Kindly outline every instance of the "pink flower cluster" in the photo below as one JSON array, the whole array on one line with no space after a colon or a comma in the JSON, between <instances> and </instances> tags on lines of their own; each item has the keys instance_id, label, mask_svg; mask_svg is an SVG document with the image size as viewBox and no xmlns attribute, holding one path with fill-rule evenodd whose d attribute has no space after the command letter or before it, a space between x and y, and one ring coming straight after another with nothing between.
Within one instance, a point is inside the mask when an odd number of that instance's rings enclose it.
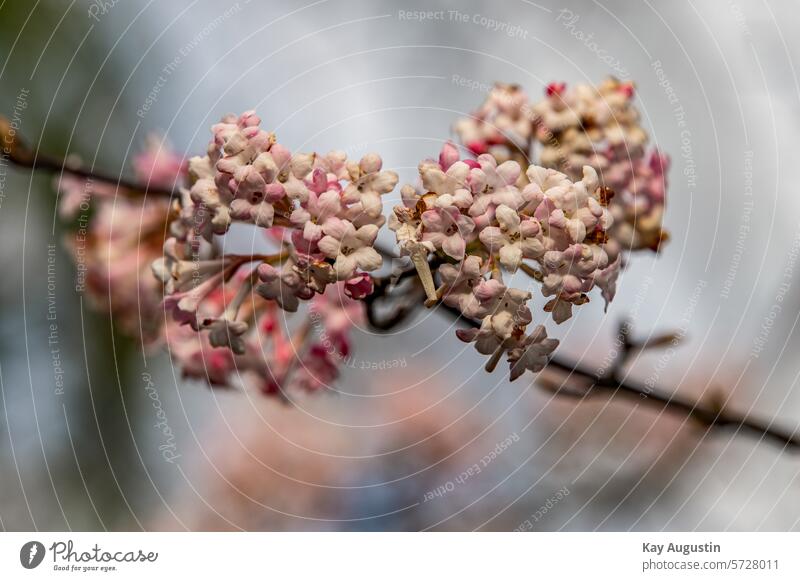
<instances>
[{"instance_id":1,"label":"pink flower cluster","mask_svg":"<svg viewBox=\"0 0 800 581\"><path fill-rule=\"evenodd\" d=\"M613 220L607 208L607 195L593 168L585 166L583 179L574 182L555 170L532 166L527 169L527 185L521 189L517 186L522 169L516 161L497 162L491 154L482 154L475 160L461 160L457 148L450 142L442 148L438 161L426 160L419 165L422 191L407 185L402 188L403 205L395 207L388 226L395 232L402 253L411 257L417 269L431 305L440 299L446 304L458 308L466 316L483 320L480 330L458 332L460 338L474 342L481 353L493 355L488 367L493 368L499 358L508 351L513 369L535 369L542 357L528 354L543 349L549 353L557 342L547 339L543 327L527 337L523 332L533 318L526 304L532 293L504 286L501 268L513 273L521 268L541 281L542 294L552 298L545 307L559 324L572 316L572 307L588 301L587 293L597 284L606 292L608 280L601 276L610 263L602 246ZM438 270L439 285L437 289L431 266Z\"/></svg>"},{"instance_id":2,"label":"pink flower cluster","mask_svg":"<svg viewBox=\"0 0 800 581\"><path fill-rule=\"evenodd\" d=\"M287 312L297 312L303 302L333 293L343 294L348 301L365 298L374 289L369 273L381 267L382 257L372 246L384 221L381 196L393 190L398 180L396 173L382 170L382 160L375 154L366 155L358 162L349 161L343 152L334 151L322 157L315 154L292 154L269 133L259 128L260 120L252 111L237 117L227 116L212 128L213 136L206 155L189 161L189 188L182 191L179 220L174 221L161 258L153 262L152 271L164 285L164 306L172 315L173 320L207 336L196 340L192 349L181 346L178 360L187 363L203 355L206 348L224 348L233 355L219 360L253 371L261 370L265 393L279 393L298 364L296 360L301 353L307 366L316 366L318 382L303 380L305 386L324 384L337 371L328 353L314 346L308 333L287 339L276 321L275 306ZM257 225L282 242L280 251L273 255L219 256L214 237L224 235L235 222ZM334 352L341 353L347 329L341 329ZM266 337L272 353L265 358L260 345Z\"/></svg>"},{"instance_id":3,"label":"pink flower cluster","mask_svg":"<svg viewBox=\"0 0 800 581\"><path fill-rule=\"evenodd\" d=\"M240 321L253 320L252 332L241 332L236 323L217 324L236 302L241 288L234 285L219 286L209 293L199 306L198 316L212 322L209 333L199 333L190 327L173 321L168 324L165 332L171 356L186 378L203 380L216 387L228 388L233 386L288 400L292 392L311 392L332 387L339 375L342 364L350 355L351 345L349 336L352 328L364 323L364 309L361 303L347 296L343 282L327 286L324 294L314 296L310 301L308 314L293 331L289 332L278 302L273 301L249 300L240 304ZM219 346L232 340L228 336L235 336L229 346Z\"/></svg>"},{"instance_id":4,"label":"pink flower cluster","mask_svg":"<svg viewBox=\"0 0 800 581\"><path fill-rule=\"evenodd\" d=\"M524 165L534 134L534 116L530 106L528 96L520 86L507 84L497 83L490 91L484 103L468 117L461 118L454 124L454 130L463 144L475 155L490 153L501 163L513 159Z\"/></svg>"},{"instance_id":5,"label":"pink flower cluster","mask_svg":"<svg viewBox=\"0 0 800 581\"><path fill-rule=\"evenodd\" d=\"M64 173L56 185L60 193L59 212L62 218L73 222L74 230L65 240L75 262L78 275L76 287L84 293L95 307L110 312L115 326L125 333L138 338L147 346L158 343L162 337L161 296L160 286L150 272L150 263L160 255L164 239L163 233L172 216L169 200L104 182L79 178ZM182 157L176 154L156 136L150 136L145 151L135 157L133 163L136 177L150 186L166 187L185 177L185 164Z\"/></svg>"},{"instance_id":6,"label":"pink flower cluster","mask_svg":"<svg viewBox=\"0 0 800 581\"><path fill-rule=\"evenodd\" d=\"M649 137L640 124L640 115L634 104L634 85L629 82L621 82L612 78L595 87L587 84L578 84L569 89L563 84L550 84L543 100L533 106L537 121L536 136L541 145L540 164L556 168L574 178L584 165L590 165L598 171L604 184L612 189L616 195L609 206L615 218L615 226L609 233L609 243L606 248L612 262L616 262L621 252L648 249L656 251L668 236L662 228L669 162L669 158L654 150L648 153L645 148Z\"/></svg>"},{"instance_id":7,"label":"pink flower cluster","mask_svg":"<svg viewBox=\"0 0 800 581\"><path fill-rule=\"evenodd\" d=\"M591 166L598 172L602 184L616 192L608 207L615 218L615 223L608 233L609 240L605 248L611 264L604 277L614 280L622 265L621 252L645 249L657 250L668 236L662 228L669 159L656 151L646 152L648 135L641 126L639 113L634 104L634 84L610 78L599 85L579 84L569 88L563 83L548 84L543 100L531 105L522 89L513 85L497 84L480 108L470 116L457 121L454 128L464 146L477 155L487 152L493 153L499 161L514 159L525 169L529 163L559 170L573 180L581 180L584 166Z\"/></svg>"},{"instance_id":8,"label":"pink flower cluster","mask_svg":"<svg viewBox=\"0 0 800 581\"><path fill-rule=\"evenodd\" d=\"M355 163L338 150L325 155L291 153L260 127L260 119L251 111L238 117L226 116L212 128L213 136L205 156L189 160L189 187L182 190L179 218L172 223L170 236L164 244L163 255L152 263L153 272L164 285L164 304L178 328L172 330L172 354L190 376L198 376L197 361L211 361L214 383L226 384L233 371L256 377L263 393L282 394L293 385L309 389L328 384L338 372L337 358L348 351L347 330L363 316L363 308L357 301L373 291L371 272L381 267L382 258L372 245L384 221L381 196L393 190L398 178L394 172L383 171L380 157L371 153ZM280 243L279 251L272 255L220 256L214 242L236 222L257 225ZM289 337L278 319L278 312L297 312L306 301L312 310L323 301L327 302L321 321L337 320L335 332L324 323L320 329L329 338L331 349L320 347L308 319ZM348 325L338 313L348 313ZM200 334L193 340L187 339L192 332Z\"/></svg>"}]
</instances>

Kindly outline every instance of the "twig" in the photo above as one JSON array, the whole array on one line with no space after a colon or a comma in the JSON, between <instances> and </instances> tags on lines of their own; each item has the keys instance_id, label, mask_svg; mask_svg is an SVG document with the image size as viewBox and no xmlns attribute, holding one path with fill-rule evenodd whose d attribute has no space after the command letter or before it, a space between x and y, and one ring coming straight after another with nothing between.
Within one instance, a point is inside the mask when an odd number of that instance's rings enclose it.
<instances>
[{"instance_id":1,"label":"twig","mask_svg":"<svg viewBox=\"0 0 800 581\"><path fill-rule=\"evenodd\" d=\"M3 153L8 155L9 160L17 166L35 171L41 171L56 174L62 173L89 180L109 183L117 186L123 190L130 190L134 192L145 192L151 195L171 197L174 190L157 187L117 176L107 175L100 171L90 170L68 160L32 150L18 134L14 131L6 118L0 115L0 145L3 149Z\"/></svg>"},{"instance_id":2,"label":"twig","mask_svg":"<svg viewBox=\"0 0 800 581\"><path fill-rule=\"evenodd\" d=\"M622 380L618 372L601 376L578 363L562 356L554 355L548 362L546 369L557 371L564 374L569 378L575 378L583 381L585 388L579 393L572 392L564 394L585 398L602 394L609 396L620 394L660 408L669 412L690 417L708 428L732 428L737 431L744 430L780 445L787 450L795 453L800 451L800 435L797 430L789 431L773 426L772 422L761 421L726 410L720 405L705 406L699 402L673 395L628 379ZM439 305L441 310L470 326L479 327L480 323L464 316L458 309L444 305ZM631 343L625 351L627 355L633 350L660 344L670 334L642 344ZM560 388L556 393L563 393Z\"/></svg>"}]
</instances>

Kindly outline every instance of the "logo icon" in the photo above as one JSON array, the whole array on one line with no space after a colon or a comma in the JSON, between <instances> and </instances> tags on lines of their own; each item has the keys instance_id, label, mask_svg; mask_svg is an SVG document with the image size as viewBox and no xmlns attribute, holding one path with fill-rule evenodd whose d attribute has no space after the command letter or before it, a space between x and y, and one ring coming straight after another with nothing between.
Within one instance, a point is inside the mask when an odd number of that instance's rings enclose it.
<instances>
[{"instance_id":1,"label":"logo icon","mask_svg":"<svg viewBox=\"0 0 800 581\"><path fill-rule=\"evenodd\" d=\"M20 551L20 561L23 567L27 569L32 569L41 564L45 556L45 548L43 544L37 541L30 541L23 545Z\"/></svg>"}]
</instances>

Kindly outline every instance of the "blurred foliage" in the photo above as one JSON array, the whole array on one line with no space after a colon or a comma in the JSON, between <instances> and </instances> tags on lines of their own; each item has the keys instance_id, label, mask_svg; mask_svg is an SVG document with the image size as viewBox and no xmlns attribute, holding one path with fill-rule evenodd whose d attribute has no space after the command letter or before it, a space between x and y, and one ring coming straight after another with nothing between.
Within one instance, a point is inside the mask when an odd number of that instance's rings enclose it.
<instances>
[{"instance_id":1,"label":"blurred foliage","mask_svg":"<svg viewBox=\"0 0 800 581\"><path fill-rule=\"evenodd\" d=\"M10 170L0 217L3 235L2 261L6 268L0 304L0 317L6 324L0 344L4 390L2 422L16 408L40 410L36 417L62 417L49 425L35 426L27 414L12 415L0 433L0 443L10 434L14 440L2 443L0 459L3 527L13 529L138 529L127 500L133 481L144 479L134 440L125 415L136 413L129 396L137 381L128 379L131 363L141 357L134 343L115 334L107 316L93 312L84 298L81 320L81 297L74 291L74 267L62 241L68 229L54 220L56 199L51 177ZM83 4L54 1L37 2L4 2L0 7L0 113L10 116L22 88L30 91L20 133L44 152L61 155L73 152L102 166L122 157L125 152L95 146L103 124L92 120L113 104L111 86L120 84L112 53L107 60L109 39L91 25ZM38 367L49 364L46 344L44 273L41 260L47 244L57 244L58 305L60 341L69 357L64 398L54 397L52 387L9 382L8 377L23 376L28 362L15 348L25 327L25 349ZM20 460L19 480L12 460L12 443L16 454L38 430L42 453ZM104 136L120 138L120 130L112 124ZM22 268L26 277L25 295L21 283ZM19 317L24 300L28 317ZM32 518L20 500L24 497ZM18 252L24 242L25 254Z\"/></svg>"}]
</instances>

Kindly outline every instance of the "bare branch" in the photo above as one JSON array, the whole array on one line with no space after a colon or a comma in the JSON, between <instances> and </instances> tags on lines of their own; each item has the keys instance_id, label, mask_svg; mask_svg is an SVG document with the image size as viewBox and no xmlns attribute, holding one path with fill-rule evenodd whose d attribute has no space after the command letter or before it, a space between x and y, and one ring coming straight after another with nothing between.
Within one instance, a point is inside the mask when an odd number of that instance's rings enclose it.
<instances>
[{"instance_id":1,"label":"bare branch","mask_svg":"<svg viewBox=\"0 0 800 581\"><path fill-rule=\"evenodd\" d=\"M567 379L576 379L582 386L579 392L562 387L555 392L582 398L603 395L610 397L619 394L676 414L690 417L709 429L716 428L734 429L737 433L742 430L781 445L786 450L793 452L800 452L800 430L790 431L774 426L772 422L762 421L727 410L721 404L720 398L713 398L708 404L669 394L664 390L650 387L628 379L621 380L618 373L601 377L577 362L556 355L550 359L546 369L560 372ZM441 310L470 326L478 327L480 322L464 317L458 309L444 305L439 305ZM661 345L668 336L672 340L673 335L663 335L654 340L639 344L632 343L627 352L657 343Z\"/></svg>"}]
</instances>

